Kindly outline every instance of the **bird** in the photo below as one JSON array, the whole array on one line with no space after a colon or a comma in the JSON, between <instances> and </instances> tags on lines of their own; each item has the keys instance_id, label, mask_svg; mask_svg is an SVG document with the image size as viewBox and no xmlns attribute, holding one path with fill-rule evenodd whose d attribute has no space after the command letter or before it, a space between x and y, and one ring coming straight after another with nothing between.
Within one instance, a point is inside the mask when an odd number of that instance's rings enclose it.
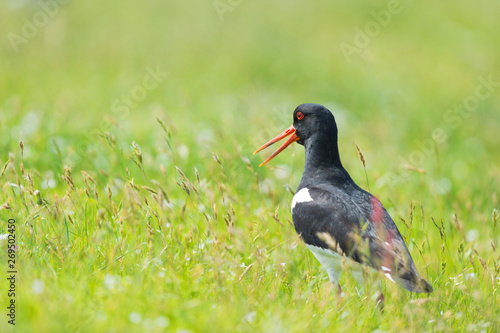
<instances>
[{"instance_id":1,"label":"bird","mask_svg":"<svg viewBox=\"0 0 500 333\"><path fill-rule=\"evenodd\" d=\"M374 196L357 185L343 166L340 157L338 146L338 130L335 118L329 109L319 104L307 103L298 106L293 113L293 124L280 134L257 149L253 155L288 136L288 140L259 166L264 165L294 142L304 146L305 150L305 161L303 175L291 202L291 211L294 228L311 252L325 269L331 282L338 286L339 294L343 294L339 281L345 269L345 261L351 262L351 272L357 283L363 285L363 267L369 267L381 273L388 279L410 292L419 293L429 293L433 291L433 286L419 274L409 251L395 223L381 202ZM378 299L383 305L384 297L382 292Z\"/></svg>"}]
</instances>

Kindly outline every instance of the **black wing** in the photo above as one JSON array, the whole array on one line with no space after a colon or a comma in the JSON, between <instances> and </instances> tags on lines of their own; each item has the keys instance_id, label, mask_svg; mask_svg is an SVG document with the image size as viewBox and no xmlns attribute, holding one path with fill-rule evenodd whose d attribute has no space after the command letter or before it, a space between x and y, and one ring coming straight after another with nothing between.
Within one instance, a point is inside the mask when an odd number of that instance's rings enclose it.
<instances>
[{"instance_id":1,"label":"black wing","mask_svg":"<svg viewBox=\"0 0 500 333\"><path fill-rule=\"evenodd\" d=\"M328 185L307 186L312 201L298 202L292 210L292 216L295 228L307 244L330 249L351 258L360 263L365 263L377 270L381 271L390 279L396 282L408 291L417 292L432 292L432 286L419 275L411 256L397 227L379 200L367 192L359 188L351 190L349 196L344 190Z\"/></svg>"}]
</instances>

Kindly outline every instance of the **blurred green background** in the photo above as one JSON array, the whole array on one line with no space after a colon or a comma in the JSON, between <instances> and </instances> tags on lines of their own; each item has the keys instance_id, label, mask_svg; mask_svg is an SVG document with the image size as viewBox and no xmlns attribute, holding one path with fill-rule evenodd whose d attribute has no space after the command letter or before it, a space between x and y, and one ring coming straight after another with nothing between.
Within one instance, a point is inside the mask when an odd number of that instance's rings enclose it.
<instances>
[{"instance_id":1,"label":"blurred green background","mask_svg":"<svg viewBox=\"0 0 500 333\"><path fill-rule=\"evenodd\" d=\"M2 147L4 156L20 138L41 144L48 152L34 156L33 163L50 169L53 159L50 141L55 138L69 146L77 145L88 132L110 130L109 123L119 122L115 133L129 139L137 135L151 137L157 115L167 114L169 123L178 130L177 137L184 142L201 133L211 133L210 150L218 149L221 138L237 140L239 144L253 146L269 135L259 133L272 120L286 126L291 121L282 115L303 102L322 103L335 110L341 124L340 137L357 139L365 151L382 146L393 154L373 156L372 161L396 169L398 158L419 147L415 144L429 137L435 127L444 127L448 133L444 154L468 148L483 161L472 168L489 166L494 160L493 150L499 119L497 90L481 104L453 131L443 117L446 111L473 93L481 76L499 80L498 61L499 40L493 37L497 27L495 2L487 1L471 5L467 2L434 4L400 1L401 13L391 15L388 25L380 30L359 53L346 57L341 48L342 42L356 47L357 28L364 32L367 23L375 21L372 11L387 11L389 2L359 2L339 5L316 2L304 4L275 1L269 3L247 2L157 2L96 4L91 2L70 2L57 6L52 16L36 2L12 2L2 4L2 79L0 83L3 140ZM113 102L131 93L147 74L146 68L157 68L168 74L157 88L147 91L145 98L125 116L112 108ZM35 25L35 36L18 41L13 35L22 37L27 21ZM23 123L34 123L30 131L23 131Z\"/></svg>"},{"instance_id":2,"label":"blurred green background","mask_svg":"<svg viewBox=\"0 0 500 333\"><path fill-rule=\"evenodd\" d=\"M193 198L191 202L175 182L180 177L174 166L178 166L193 183L196 179L195 168L215 194L222 183L231 195L227 199L242 216L235 227L242 236L254 222L257 229L265 228L275 210L288 217L291 197L283 183L295 189L302 173L303 148L295 144L265 168L256 167L270 151L252 158L253 150L291 125L293 108L308 101L326 105L334 114L339 126L339 146L344 165L358 184L378 195L402 229L401 218L408 220L408 207L413 200L426 209L420 232L429 232L425 255L418 265L432 267L429 276L443 291L448 275L459 274L464 266L447 266L451 271L441 273L438 260L441 241L430 215L458 234L449 237L451 252L464 243L470 250L475 249L492 264L499 261L489 242L500 246L498 227L492 227L492 210L498 207L500 176L499 132L500 128L500 75L499 2L491 1L417 2L413 1L299 2L282 1L258 2L244 0L140 2L50 1L7 1L0 3L0 164L5 167L0 180L4 193L1 199L14 209L0 209L2 221L14 214L20 221L29 221L42 206L29 206L9 184L26 182L27 195L36 200L33 190L40 190L44 199L53 204L69 192L61 176L66 165L71 168L77 188L83 184L82 169L94 177L100 196L94 208L105 207L106 186L111 183L119 210L125 209L123 184L132 179L149 188L158 178L176 208L163 214L164 222L184 224L184 212L200 208ZM47 236L55 247L65 233L53 226L28 242L27 222L17 232L21 248L38 249L21 253L26 270L20 269L20 294L25 296L25 309L18 321L26 331L39 325L43 331L89 330L113 331L109 315L99 327L80 317L70 328L47 322L55 308L62 324L71 320L57 297L30 297L35 278L51 288L72 291L70 272L50 284L47 280L59 259L42 259ZM187 329L196 331L271 330L278 316L282 321L277 331L294 330L282 319L294 314L267 315L254 326L238 326L240 310L223 325L224 314L215 315L211 326L200 326L166 311L167 324L152 328L127 328L140 330ZM294 236L293 228L276 229L260 239L269 249ZM484 321L494 325L498 295L477 300L481 307L490 307ZM400 326L389 325L390 309L379 326L388 330L406 326L418 332L421 322L401 318ZM203 296L185 293L202 304L199 323L209 323L210 308ZM122 329L135 320L129 310L113 319ZM71 256L75 248L69 235L56 256ZM325 322L319 319L297 327L304 330L326 329ZM77 280L95 271L90 258L89 271L78 276L78 260L69 269ZM355 140L365 154L368 183L354 144ZM97 241L91 231L78 252L82 254ZM190 224L204 219L194 213L178 235L187 234ZM111 235L121 214L111 214L107 221ZM85 303L96 296L92 290L74 297ZM239 257L252 250L252 241L245 238ZM302 272L298 268L290 282L299 289ZM128 240L146 235L132 226ZM131 142L140 145L143 161L139 161ZM138 295L127 295L147 307L152 305ZM57 227L64 218L53 213L50 221ZM310 275L324 274L313 261ZM204 208L221 199L215 195L204 202ZM87 210L59 204L84 216ZM375 329L368 317L364 325L351 327ZM266 302L266 313L282 313ZM457 319L458 326L442 326L462 330L468 326ZM151 245L156 257L164 246ZM422 244L422 233L414 234L416 244ZM240 305L249 302L244 297L231 301ZM104 238L113 247L119 237ZM223 169L214 161L213 154L220 158ZM191 289L188 274L183 289ZM21 172L20 161L32 181ZM218 228L226 230L221 215ZM284 296L280 307L292 301ZM25 143L22 157L18 141ZM285 250L284 263L292 260ZM491 289L499 290L494 277ZM302 258L309 255L299 246ZM157 120L166 126L167 135Z\"/></svg>"}]
</instances>

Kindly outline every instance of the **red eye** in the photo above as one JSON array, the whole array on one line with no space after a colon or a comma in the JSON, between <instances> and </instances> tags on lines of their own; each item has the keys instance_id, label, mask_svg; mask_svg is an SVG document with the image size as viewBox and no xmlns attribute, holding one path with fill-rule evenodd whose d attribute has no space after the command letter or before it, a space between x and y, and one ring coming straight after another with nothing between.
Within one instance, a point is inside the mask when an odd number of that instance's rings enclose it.
<instances>
[{"instance_id":1,"label":"red eye","mask_svg":"<svg viewBox=\"0 0 500 333\"><path fill-rule=\"evenodd\" d=\"M304 118L304 114L301 112L297 112L296 116L298 120L302 120Z\"/></svg>"}]
</instances>

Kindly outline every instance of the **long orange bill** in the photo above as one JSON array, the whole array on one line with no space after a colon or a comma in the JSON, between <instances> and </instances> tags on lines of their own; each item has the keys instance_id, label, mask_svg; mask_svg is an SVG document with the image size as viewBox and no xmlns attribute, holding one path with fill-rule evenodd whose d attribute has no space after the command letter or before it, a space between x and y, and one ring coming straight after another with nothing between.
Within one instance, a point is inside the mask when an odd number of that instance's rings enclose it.
<instances>
[{"instance_id":1,"label":"long orange bill","mask_svg":"<svg viewBox=\"0 0 500 333\"><path fill-rule=\"evenodd\" d=\"M259 148L253 153L254 155L263 149L264 149L278 141L290 135L292 136L277 150L262 163L258 166L260 167L268 162L282 151L292 143L297 141L300 139L296 134L295 127L294 129L293 125L287 129L283 132L265 144Z\"/></svg>"}]
</instances>

